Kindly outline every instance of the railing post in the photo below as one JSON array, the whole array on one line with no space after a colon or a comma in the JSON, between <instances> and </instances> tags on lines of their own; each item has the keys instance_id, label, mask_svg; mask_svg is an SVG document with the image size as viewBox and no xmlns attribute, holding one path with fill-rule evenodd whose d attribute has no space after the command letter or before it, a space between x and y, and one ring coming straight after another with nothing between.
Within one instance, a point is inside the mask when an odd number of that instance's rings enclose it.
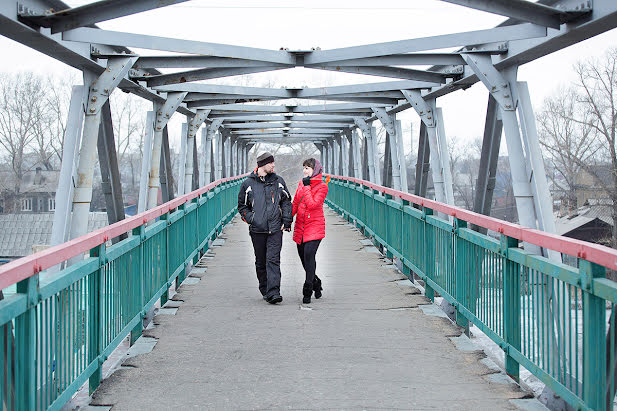
<instances>
[{"instance_id":1,"label":"railing post","mask_svg":"<svg viewBox=\"0 0 617 411\"><path fill-rule=\"evenodd\" d=\"M171 210L169 212L160 216L160 220L166 220L165 235L165 253L166 257L165 278L166 282L169 281L170 266L169 239L169 221L167 221ZM169 288L167 288L162 294L160 298L160 305L162 308L168 300L169 294Z\"/></svg>"},{"instance_id":2,"label":"railing post","mask_svg":"<svg viewBox=\"0 0 617 411\"><path fill-rule=\"evenodd\" d=\"M583 399L590 408L596 410L606 410L605 395L607 379L606 374L606 311L605 300L592 294L593 278L605 278L606 272L605 267L579 258L579 270L581 278L583 309Z\"/></svg>"},{"instance_id":3,"label":"railing post","mask_svg":"<svg viewBox=\"0 0 617 411\"><path fill-rule=\"evenodd\" d=\"M181 247L182 260L184 265L184 269L179 273L175 280L175 285L176 291L185 279L186 269L187 265L186 264L185 244L186 240L185 236L187 232L186 221L186 203L179 205L177 212L182 213L183 217L182 216L181 222L175 223L178 224L178 223L182 224L182 233L183 243Z\"/></svg>"},{"instance_id":4,"label":"railing post","mask_svg":"<svg viewBox=\"0 0 617 411\"><path fill-rule=\"evenodd\" d=\"M465 286L467 274L464 269L466 265L465 263L466 255L464 248L463 241L459 236L459 229L467 227L467 222L454 217L453 225L455 252L455 295L456 301L464 306L469 299L466 293L466 288ZM458 308L455 308L456 316L456 324L465 328L465 333L469 336L469 320L462 314Z\"/></svg>"},{"instance_id":5,"label":"railing post","mask_svg":"<svg viewBox=\"0 0 617 411\"><path fill-rule=\"evenodd\" d=\"M423 213L422 220L424 223L424 241L426 253L425 254L425 296L434 302L435 295L434 290L428 283L428 278L430 278L432 271L434 267L434 240L433 236L427 235L427 228L429 224L426 221L426 217L433 215L433 210L429 208L423 207Z\"/></svg>"},{"instance_id":6,"label":"railing post","mask_svg":"<svg viewBox=\"0 0 617 411\"><path fill-rule=\"evenodd\" d=\"M390 229L388 222L389 218L389 214L393 212L389 208L388 200L392 200L394 196L387 194L385 194L386 202L384 203L386 207L388 216L386 216L385 223L386 233L383 238L384 242L388 243L387 247L386 248L386 257L389 259L393 259L393 255L389 249L393 246L390 243L389 239Z\"/></svg>"},{"instance_id":7,"label":"railing post","mask_svg":"<svg viewBox=\"0 0 617 411\"><path fill-rule=\"evenodd\" d=\"M17 293L26 295L28 309L22 314L15 319L15 362L18 366L15 367L15 378L16 396L15 401L16 409L26 411L36 408L36 396L37 384L35 376L36 374L36 329L35 312L38 301L39 281L39 275L37 274L17 283Z\"/></svg>"},{"instance_id":8,"label":"railing post","mask_svg":"<svg viewBox=\"0 0 617 411\"><path fill-rule=\"evenodd\" d=\"M131 331L129 340L131 347L142 334L143 330L143 319L145 315L143 308L145 304L144 299L145 268L144 248L143 244L145 240L145 224L142 225L133 229L132 234L139 237L140 241L139 247L139 272L135 274L138 278L137 293L137 299L140 315L140 320L136 326Z\"/></svg>"},{"instance_id":9,"label":"railing post","mask_svg":"<svg viewBox=\"0 0 617 411\"><path fill-rule=\"evenodd\" d=\"M508 249L518 247L518 240L514 238L508 237L502 234L500 239L503 265L503 294L504 340L509 345L505 352L505 363L506 373L517 382L519 381L520 364L509 354L509 347L520 351L521 347L521 280L519 264L508 259Z\"/></svg>"},{"instance_id":10,"label":"railing post","mask_svg":"<svg viewBox=\"0 0 617 411\"><path fill-rule=\"evenodd\" d=\"M99 257L99 268L95 273L91 274L88 284L88 294L90 309L90 314L88 332L88 342L89 364L93 361L98 361L95 372L89 377L89 391L91 395L100 384L102 377L102 362L99 356L102 351L103 320L102 316L103 312L102 308L103 298L103 272L106 262L106 247L104 242L90 251L90 257Z\"/></svg>"}]
</instances>

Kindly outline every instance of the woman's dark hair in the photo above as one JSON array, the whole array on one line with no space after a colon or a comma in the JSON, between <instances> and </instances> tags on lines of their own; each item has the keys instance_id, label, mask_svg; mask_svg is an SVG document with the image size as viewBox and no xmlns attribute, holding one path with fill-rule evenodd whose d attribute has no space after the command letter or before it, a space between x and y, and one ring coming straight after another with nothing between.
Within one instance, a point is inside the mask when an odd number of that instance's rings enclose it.
<instances>
[{"instance_id":1,"label":"woman's dark hair","mask_svg":"<svg viewBox=\"0 0 617 411\"><path fill-rule=\"evenodd\" d=\"M304 161L302 165L304 166L307 166L313 169L315 169L316 161L314 158L310 158L305 160Z\"/></svg>"}]
</instances>

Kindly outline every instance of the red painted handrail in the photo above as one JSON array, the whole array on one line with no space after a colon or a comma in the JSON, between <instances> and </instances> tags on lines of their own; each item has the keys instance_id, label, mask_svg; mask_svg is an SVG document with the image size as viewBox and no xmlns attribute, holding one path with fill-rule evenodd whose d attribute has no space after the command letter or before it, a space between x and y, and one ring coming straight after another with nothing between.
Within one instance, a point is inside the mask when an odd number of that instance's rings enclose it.
<instances>
[{"instance_id":1,"label":"red painted handrail","mask_svg":"<svg viewBox=\"0 0 617 411\"><path fill-rule=\"evenodd\" d=\"M608 247L537 230L501 220L457 207L378 185L367 181L349 177L330 175L330 177L355 183L366 187L410 202L465 221L525 242L587 260L617 271L617 250Z\"/></svg>"},{"instance_id":2,"label":"red painted handrail","mask_svg":"<svg viewBox=\"0 0 617 411\"><path fill-rule=\"evenodd\" d=\"M194 191L151 209L108 226L55 246L29 256L24 257L0 266L0 290L19 282L84 252L88 251L112 238L116 237L157 218L203 194L223 183L246 177L249 173L238 176L220 179Z\"/></svg>"}]
</instances>

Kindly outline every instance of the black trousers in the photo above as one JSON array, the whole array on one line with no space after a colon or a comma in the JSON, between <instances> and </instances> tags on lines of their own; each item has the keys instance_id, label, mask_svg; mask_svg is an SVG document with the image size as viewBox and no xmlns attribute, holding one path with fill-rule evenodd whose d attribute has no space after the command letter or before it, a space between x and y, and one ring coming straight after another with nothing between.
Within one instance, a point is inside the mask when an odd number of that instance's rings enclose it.
<instances>
[{"instance_id":1,"label":"black trousers","mask_svg":"<svg viewBox=\"0 0 617 411\"><path fill-rule=\"evenodd\" d=\"M250 233L255 255L255 260L256 272L259 283L259 289L262 295L269 297L275 295L280 294L280 282L281 278L280 263L280 256L282 244L283 231L280 231L272 234L262 233Z\"/></svg>"},{"instance_id":2,"label":"black trousers","mask_svg":"<svg viewBox=\"0 0 617 411\"><path fill-rule=\"evenodd\" d=\"M320 244L321 240L312 240L297 245L298 253L300 258L306 274L305 284L313 286L314 281L318 278L315 274L316 268L316 258L315 260L316 253Z\"/></svg>"}]
</instances>

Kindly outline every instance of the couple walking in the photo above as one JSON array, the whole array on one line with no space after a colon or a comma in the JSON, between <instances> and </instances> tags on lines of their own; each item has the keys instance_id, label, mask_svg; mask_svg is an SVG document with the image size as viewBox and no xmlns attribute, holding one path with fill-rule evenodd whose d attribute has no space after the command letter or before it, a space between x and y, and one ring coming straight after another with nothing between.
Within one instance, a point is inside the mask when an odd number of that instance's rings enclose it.
<instances>
[{"instance_id":1,"label":"couple walking","mask_svg":"<svg viewBox=\"0 0 617 411\"><path fill-rule=\"evenodd\" d=\"M257 167L242 184L238 197L238 210L243 220L249 224L249 232L253 245L255 256L255 263L260 292L268 303L274 304L282 302L280 291L281 272L280 267L280 255L282 244L283 231L291 231L293 217L296 216L293 239L297 244L298 253L306 274L303 290L303 303L310 303L313 292L318 300L322 294L322 283L315 273L316 265L315 256L321 240L325 237L325 219L323 211L323 204L329 188L322 180L322 167L318 160L311 158L303 161L303 171L304 177L298 186L293 201L283 178L274 173L274 156L266 152L257 157Z\"/></svg>"}]
</instances>

